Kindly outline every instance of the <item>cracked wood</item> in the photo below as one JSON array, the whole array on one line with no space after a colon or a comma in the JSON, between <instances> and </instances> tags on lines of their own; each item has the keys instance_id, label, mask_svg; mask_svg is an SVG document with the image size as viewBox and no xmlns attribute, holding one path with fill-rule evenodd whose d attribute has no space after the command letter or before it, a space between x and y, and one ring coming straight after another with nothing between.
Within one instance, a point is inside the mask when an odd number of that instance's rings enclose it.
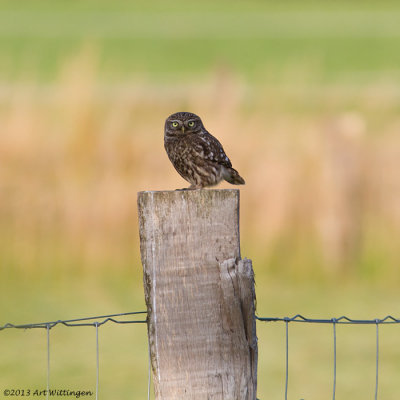
<instances>
[{"instance_id":1,"label":"cracked wood","mask_svg":"<svg viewBox=\"0 0 400 400\"><path fill-rule=\"evenodd\" d=\"M145 296L148 312L148 331L155 396L156 400L189 399L256 400L257 364L257 343L254 312L255 300L253 269L250 260L240 258L239 227L239 190L230 190L211 190L144 192L138 194L141 254L142 258Z\"/></svg>"}]
</instances>

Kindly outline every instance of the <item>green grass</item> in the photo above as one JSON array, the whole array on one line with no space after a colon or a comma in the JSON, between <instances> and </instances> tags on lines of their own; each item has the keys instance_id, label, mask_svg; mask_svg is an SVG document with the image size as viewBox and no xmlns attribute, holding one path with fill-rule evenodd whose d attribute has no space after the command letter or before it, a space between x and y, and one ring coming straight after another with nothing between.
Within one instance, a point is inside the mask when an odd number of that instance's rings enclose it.
<instances>
[{"instance_id":1,"label":"green grass","mask_svg":"<svg viewBox=\"0 0 400 400\"><path fill-rule=\"evenodd\" d=\"M144 309L139 265L135 263L129 271L114 273L102 271L80 276L66 275L59 281L47 280L43 277L25 279L22 275L2 284L0 302L1 325L6 322L21 323L38 322ZM380 318L388 314L398 315L398 290L387 290L345 282L339 286L331 284L286 284L280 280L271 280L261 274L262 266L255 265L256 271L258 315L263 316L292 316L297 313L316 318L338 317L344 314L354 318ZM110 325L99 327L100 359L100 395L105 398L142 399L147 395L147 334L145 325ZM332 387L332 327L324 325L307 325L291 323L289 327L290 349L290 397L317 400L330 398ZM95 344L95 329L90 327L74 328L57 326L50 331L51 361L50 379L52 388L68 388L72 390L94 390L96 371ZM344 326L337 326L337 398L370 398L374 390L375 358L375 326ZM44 389L46 385L46 330L6 330L0 332L1 357L0 368L0 388L19 388ZM283 323L262 323L257 324L259 343L259 398L279 398L283 397L285 370L285 328ZM395 399L397 388L397 372L400 367L400 352L398 344L398 326L393 325L380 327L380 393L384 399Z\"/></svg>"},{"instance_id":2,"label":"green grass","mask_svg":"<svg viewBox=\"0 0 400 400\"><path fill-rule=\"evenodd\" d=\"M318 81L345 81L368 82L387 77L399 79L400 52L396 51L400 46L400 4L393 2L368 2L362 5L358 3L303 2L302 6L295 2L287 2L283 5L273 2L220 2L185 3L177 1L168 4L139 2L72 2L47 0L33 3L28 1L2 2L0 6L0 45L1 49L0 70L3 76L15 79L22 73L46 80L54 78L65 61L85 47L91 47L95 56L100 60L102 79L120 80L138 75L152 81L186 81L204 79L215 69L226 67L250 81L265 81L280 82L287 79L287 70L294 74L299 68L315 70L312 76Z\"/></svg>"},{"instance_id":3,"label":"green grass","mask_svg":"<svg viewBox=\"0 0 400 400\"><path fill-rule=\"evenodd\" d=\"M24 274L16 274L1 283L0 305L1 325L7 322L18 324L50 321L141 310L145 310L140 274L140 270L134 271L141 265L137 265L128 271L116 273L106 272L86 274L66 273L60 276L58 280L43 274L35 278L31 276L27 278ZM105 398L133 398L129 395L133 393L137 399L145 398L147 373L147 332L145 324L115 325L111 324L99 327L101 386L101 396ZM51 365L51 387L74 390L94 390L96 377L95 327L68 328L61 326L57 326L50 331ZM2 390L6 388L46 389L46 367L47 363L46 330L33 329L31 330L10 330L0 331L0 386Z\"/></svg>"}]
</instances>

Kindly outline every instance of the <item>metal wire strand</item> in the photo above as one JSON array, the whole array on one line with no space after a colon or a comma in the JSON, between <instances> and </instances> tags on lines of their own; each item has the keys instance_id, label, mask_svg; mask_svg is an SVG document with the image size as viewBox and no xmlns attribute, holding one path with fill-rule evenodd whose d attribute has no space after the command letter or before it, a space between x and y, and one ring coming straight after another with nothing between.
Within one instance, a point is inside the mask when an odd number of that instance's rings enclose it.
<instances>
[{"instance_id":1,"label":"metal wire strand","mask_svg":"<svg viewBox=\"0 0 400 400\"><path fill-rule=\"evenodd\" d=\"M285 400L287 400L288 390L288 372L289 368L288 363L289 347L288 342L288 325L289 321L287 320L285 320L286 327L285 332L286 330L286 364L285 383Z\"/></svg>"},{"instance_id":2,"label":"metal wire strand","mask_svg":"<svg viewBox=\"0 0 400 400\"><path fill-rule=\"evenodd\" d=\"M336 354L336 321L333 321L333 400L335 400L336 396L336 359L337 361Z\"/></svg>"},{"instance_id":3,"label":"metal wire strand","mask_svg":"<svg viewBox=\"0 0 400 400\"><path fill-rule=\"evenodd\" d=\"M322 319L314 319L305 317L299 314L298 314L291 318L287 317L282 318L276 317L260 317L256 316L256 319L263 322L275 322L284 321L306 323L333 324L334 320L336 324L352 324L356 325L365 324L400 324L400 319L394 317L390 315L387 316L382 319L373 319L369 320L357 319L353 319L346 316L342 316L338 318Z\"/></svg>"},{"instance_id":4,"label":"metal wire strand","mask_svg":"<svg viewBox=\"0 0 400 400\"><path fill-rule=\"evenodd\" d=\"M378 398L378 386L379 368L379 322L377 319L376 326L376 379L375 396L375 400L379 399Z\"/></svg>"},{"instance_id":5,"label":"metal wire strand","mask_svg":"<svg viewBox=\"0 0 400 400\"><path fill-rule=\"evenodd\" d=\"M98 322L95 323L96 333L96 395L95 399L98 400L99 382L99 326Z\"/></svg>"},{"instance_id":6,"label":"metal wire strand","mask_svg":"<svg viewBox=\"0 0 400 400\"><path fill-rule=\"evenodd\" d=\"M88 326L93 326L96 324L92 321L98 319L104 319L101 321L97 321L99 326L111 322L118 324L124 324L147 323L147 320L119 320L112 317L117 317L131 315L146 314L146 311L140 311L136 312L132 312L90 317L65 320L60 320L49 322L34 323L26 324L17 324L7 323L1 326L0 327L0 331L7 329L13 328L17 329L50 328L50 329L59 324L69 327ZM324 319L310 319L299 314L290 318L286 317L282 318L270 317L260 317L256 316L256 319L261 322L275 322L282 321L306 323L333 323L334 320L336 324L352 324L356 325L361 324L400 324L400 319L399 319L389 315L381 319L364 320L352 319L346 316L342 316L338 318Z\"/></svg>"},{"instance_id":7,"label":"metal wire strand","mask_svg":"<svg viewBox=\"0 0 400 400\"><path fill-rule=\"evenodd\" d=\"M146 311L140 311L138 312L132 312L90 317L74 319L64 320L59 320L50 322L46 322L25 324L17 324L7 323L0 327L0 331L12 328L19 329L48 328L46 327L52 328L59 324L69 327L88 326L94 326L95 324L94 320L103 318L103 321L96 321L99 326L111 322L118 324L147 323L147 320L119 320L112 317L117 317L131 315L146 314ZM88 321L86 322L80 322L82 321Z\"/></svg>"},{"instance_id":8,"label":"metal wire strand","mask_svg":"<svg viewBox=\"0 0 400 400\"><path fill-rule=\"evenodd\" d=\"M46 326L47 334L47 384L46 399L48 400L49 398L49 391L50 373L50 326L48 325Z\"/></svg>"}]
</instances>

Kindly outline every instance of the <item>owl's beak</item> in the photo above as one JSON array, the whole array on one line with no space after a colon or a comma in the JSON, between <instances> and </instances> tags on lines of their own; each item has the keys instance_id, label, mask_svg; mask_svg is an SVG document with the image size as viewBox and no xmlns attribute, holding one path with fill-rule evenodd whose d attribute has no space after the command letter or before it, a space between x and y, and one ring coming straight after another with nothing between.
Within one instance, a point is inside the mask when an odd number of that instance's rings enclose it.
<instances>
[{"instance_id":1,"label":"owl's beak","mask_svg":"<svg viewBox=\"0 0 400 400\"><path fill-rule=\"evenodd\" d=\"M182 133L186 132L185 131L185 127L183 125L182 127Z\"/></svg>"}]
</instances>

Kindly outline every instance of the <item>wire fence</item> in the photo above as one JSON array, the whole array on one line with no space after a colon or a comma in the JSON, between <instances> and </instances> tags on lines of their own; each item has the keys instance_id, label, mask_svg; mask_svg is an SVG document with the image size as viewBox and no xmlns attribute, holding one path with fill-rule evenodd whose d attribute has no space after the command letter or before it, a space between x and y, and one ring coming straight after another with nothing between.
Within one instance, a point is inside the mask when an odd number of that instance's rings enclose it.
<instances>
[{"instance_id":1,"label":"wire fence","mask_svg":"<svg viewBox=\"0 0 400 400\"><path fill-rule=\"evenodd\" d=\"M115 319L118 317L148 314L146 311L138 311L134 312L122 313L99 316L65 320L61 320L46 322L16 325L18 324L7 323L0 327L0 331L8 329L46 329L47 333L47 371L46 394L46 399L49 399L50 391L50 329L51 329L58 325L62 325L68 327L86 327L91 326L95 327L96 337L96 376L95 399L98 400L99 388L99 370L100 366L99 359L99 327L108 323L121 324L139 324L148 322L144 319L136 320L127 320ZM150 362L149 365L149 371L148 398L150 398Z\"/></svg>"},{"instance_id":2,"label":"wire fence","mask_svg":"<svg viewBox=\"0 0 400 400\"><path fill-rule=\"evenodd\" d=\"M335 400L336 398L337 345L337 338L336 327L338 324L365 325L376 325L375 376L375 400L379 399L378 398L379 366L379 325L386 324L399 324L400 320L389 315L381 319L373 319L369 320L363 319L352 319L346 316L342 316L338 318L324 319L310 319L299 314L293 317L274 318L272 317L256 317L257 320L261 322L285 322L285 400L289 399L288 398L289 366L289 322L317 324L331 324L333 328L332 332L333 342L333 378L332 399Z\"/></svg>"},{"instance_id":3,"label":"wire fence","mask_svg":"<svg viewBox=\"0 0 400 400\"><path fill-rule=\"evenodd\" d=\"M298 314L293 317L285 317L281 318L271 317L260 317L256 316L256 320L264 323L281 322L285 322L285 390L284 399L288 400L289 370L289 323L332 324L333 356L333 368L332 399L336 400L336 382L337 360L337 336L336 327L338 324L365 325L376 325L375 372L375 400L378 399L379 367L379 326L385 324L399 324L400 320L394 317L389 315L381 319L353 319L346 316L342 316L338 318L324 319L311 319ZM35 329L37 328L46 329L47 333L47 393L46 398L49 399L50 379L50 330L59 324L68 327L76 327L91 326L95 327L96 353L96 383L95 398L98 399L99 387L99 327L107 323L122 324L142 324L148 321L144 319L123 320L119 317L130 316L141 316L148 313L145 311L122 313L66 320L26 324L17 324L7 323L0 327L0 331L8 329ZM148 377L148 399L150 399L150 356L149 354Z\"/></svg>"}]
</instances>

